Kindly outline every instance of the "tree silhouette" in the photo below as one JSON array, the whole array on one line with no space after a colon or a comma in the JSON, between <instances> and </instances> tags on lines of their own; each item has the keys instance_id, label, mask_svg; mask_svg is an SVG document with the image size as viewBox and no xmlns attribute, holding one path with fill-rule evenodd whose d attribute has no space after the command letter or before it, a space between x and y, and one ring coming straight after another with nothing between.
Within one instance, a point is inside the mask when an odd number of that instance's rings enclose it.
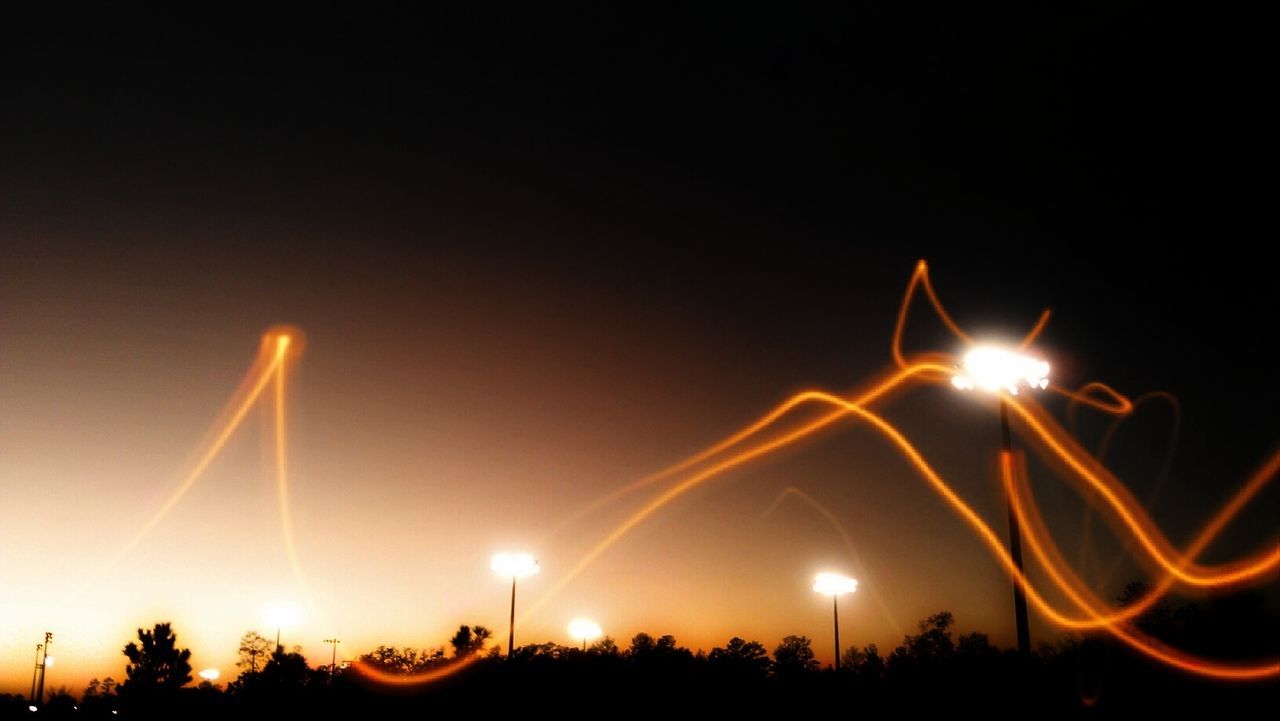
<instances>
[{"instance_id":1,"label":"tree silhouette","mask_svg":"<svg viewBox=\"0 0 1280 721\"><path fill-rule=\"evenodd\" d=\"M609 656L620 656L620 651L614 639L608 636L604 636L591 645L588 650L590 654Z\"/></svg>"},{"instance_id":2,"label":"tree silhouette","mask_svg":"<svg viewBox=\"0 0 1280 721\"><path fill-rule=\"evenodd\" d=\"M849 671L864 679L871 681L877 681L882 678L885 670L885 661L879 654L877 645L873 643L866 646L860 651L855 647L848 648L842 657L842 669Z\"/></svg>"},{"instance_id":3,"label":"tree silhouette","mask_svg":"<svg viewBox=\"0 0 1280 721\"><path fill-rule=\"evenodd\" d=\"M479 625L472 627L463 624L449 641L454 650L454 658L461 658L472 655L480 650L486 641L491 637L492 633L489 629Z\"/></svg>"},{"instance_id":4,"label":"tree silhouette","mask_svg":"<svg viewBox=\"0 0 1280 721\"><path fill-rule=\"evenodd\" d=\"M767 674L770 663L768 653L763 645L754 641L747 641L735 636L723 648L719 647L712 650L707 658L712 668L725 675L749 678L764 678Z\"/></svg>"},{"instance_id":5,"label":"tree silhouette","mask_svg":"<svg viewBox=\"0 0 1280 721\"><path fill-rule=\"evenodd\" d=\"M403 674L409 674L419 672L443 664L445 657L444 648L428 649L417 649L409 647L380 646L373 651L362 655L359 660L388 672Z\"/></svg>"},{"instance_id":6,"label":"tree silhouette","mask_svg":"<svg viewBox=\"0 0 1280 721\"><path fill-rule=\"evenodd\" d=\"M629 656L636 659L644 658L651 654L655 646L655 642L653 638L649 633L641 632L633 636L628 653Z\"/></svg>"},{"instance_id":7,"label":"tree silhouette","mask_svg":"<svg viewBox=\"0 0 1280 721\"><path fill-rule=\"evenodd\" d=\"M248 631L241 637L238 652L238 658L236 666L243 671L255 672L261 669L268 661L271 654L274 650L274 642L262 636L257 631Z\"/></svg>"},{"instance_id":8,"label":"tree silhouette","mask_svg":"<svg viewBox=\"0 0 1280 721\"><path fill-rule=\"evenodd\" d=\"M819 669L819 664L811 647L811 640L804 636L789 635L784 638L774 651L774 663L773 667L775 675L780 678L794 678Z\"/></svg>"},{"instance_id":9,"label":"tree silhouette","mask_svg":"<svg viewBox=\"0 0 1280 721\"><path fill-rule=\"evenodd\" d=\"M176 691L191 681L190 650L177 648L177 638L169 622L160 622L151 630L137 629L139 642L129 642L122 651L129 661L126 667L126 680L118 686L120 693L136 698L152 694Z\"/></svg>"},{"instance_id":10,"label":"tree silhouette","mask_svg":"<svg viewBox=\"0 0 1280 721\"><path fill-rule=\"evenodd\" d=\"M955 649L951 636L951 628L954 624L954 617L948 610L933 614L918 624L919 634L905 636L904 645L894 649L887 662L891 669L902 671L907 669L916 670L937 665L953 657Z\"/></svg>"}]
</instances>

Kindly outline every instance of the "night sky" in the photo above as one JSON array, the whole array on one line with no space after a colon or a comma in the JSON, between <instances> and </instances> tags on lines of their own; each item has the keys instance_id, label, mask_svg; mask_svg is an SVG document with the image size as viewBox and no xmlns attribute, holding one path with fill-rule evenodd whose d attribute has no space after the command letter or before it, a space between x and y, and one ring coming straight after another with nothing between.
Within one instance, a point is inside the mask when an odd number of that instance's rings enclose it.
<instances>
[{"instance_id":1,"label":"night sky","mask_svg":"<svg viewBox=\"0 0 1280 721\"><path fill-rule=\"evenodd\" d=\"M415 14L364 11L338 15L162 17L0 17L0 559L0 687L23 691L40 632L55 631L58 684L123 673L120 649L136 627L171 618L197 663L231 670L237 639L273 600L299 601L280 542L263 423L255 416L188 498L111 576L69 606L59 603L151 515L253 359L262 332L284 322L303 329L307 346L291 384L290 434L298 546L317 598L288 643L317 658L332 633L350 656L379 644L439 645L460 622L505 629L506 591L485 565L494 550L527 546L543 563L531 601L646 496L632 496L564 530L557 526L586 503L718 440L801 388L850 389L890 364L889 342L902 293L918 259L926 259L944 304L970 333L1006 339L1027 331L1046 306L1055 313L1038 346L1066 387L1100 379L1131 395L1170 390L1183 404L1175 461L1150 513L1180 543L1278 446L1274 382L1275 269L1259 249L1272 244L1273 212L1262 194L1276 155L1262 21L1123 2L1049 9L951 4L938 8L510 8ZM571 615L593 615L620 642L643 629L707 649L737 634L772 644L800 632L829 660L828 607L807 587L814 571L837 567L864 580L842 633L847 643L890 645L928 613L944 608L1001 644L1013 643L1008 582L988 553L880 439L853 423L686 496L614 547L527 620L523 641L561 640ZM999 529L1004 506L989 471L999 434L991 408L943 389L922 390L883 407ZM1155 401L1126 423L1107 459L1140 499L1154 489L1173 416ZM1205 556L1222 561L1275 541L1280 495L1267 490ZM1035 475L1065 549L1074 552L1081 510L1049 472ZM810 492L843 522L861 558L855 562L822 516L792 500L761 516L788 485ZM906 333L911 350L959 350L922 304ZM1081 413L1078 438L1093 448L1109 419ZM1037 640L1058 633L1033 618ZM1065 424L1065 404L1046 401Z\"/></svg>"}]
</instances>

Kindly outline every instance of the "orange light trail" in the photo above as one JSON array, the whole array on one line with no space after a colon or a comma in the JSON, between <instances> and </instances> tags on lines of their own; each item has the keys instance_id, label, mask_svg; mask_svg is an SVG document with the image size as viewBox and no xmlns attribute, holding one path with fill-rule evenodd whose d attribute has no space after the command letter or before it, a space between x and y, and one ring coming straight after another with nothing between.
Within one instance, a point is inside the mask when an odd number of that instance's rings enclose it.
<instances>
[{"instance_id":1,"label":"orange light trail","mask_svg":"<svg viewBox=\"0 0 1280 721\"><path fill-rule=\"evenodd\" d=\"M286 410L285 383L285 365L282 361L274 370L274 433L278 504L284 544L292 572L304 595L311 601L311 596L297 552L293 529L287 468ZM278 351L282 360L290 342L290 337L282 334L277 340Z\"/></svg>"},{"instance_id":2,"label":"orange light trail","mask_svg":"<svg viewBox=\"0 0 1280 721\"><path fill-rule=\"evenodd\" d=\"M1063 560L1029 496L1029 488L1016 482L1011 457L1002 453L1001 466L1004 485L1020 525L1035 532L1027 534L1027 540L1034 556L1057 586L1078 606L1094 617L1096 623L1130 646L1154 659L1191 673L1224 680L1258 680L1280 676L1280 659L1246 663L1231 663L1206 660L1170 647L1129 624L1117 623L1117 618L1134 616L1155 602L1164 592L1158 587L1133 605L1138 611L1126 606L1123 614L1107 614L1100 610L1106 605L1095 596ZM1280 467L1280 453L1277 453L1205 529L1188 550L1188 556L1194 556L1248 500ZM1031 593L1030 583L1019 574L1016 581ZM1047 539L1047 545L1041 545L1040 539Z\"/></svg>"},{"instance_id":3,"label":"orange light trail","mask_svg":"<svg viewBox=\"0 0 1280 721\"><path fill-rule=\"evenodd\" d=\"M1081 479L1085 481L1097 492L1148 554L1156 563L1183 583L1195 587L1219 587L1242 582L1265 574L1280 565L1280 545L1247 558L1215 567L1204 567L1179 554L1159 531L1123 484L1098 463L1081 460L1089 455L1065 434L1055 434L1049 428L1050 424L1056 425L1044 412L1012 397L1007 397L1008 406L1034 431L1033 437L1042 442Z\"/></svg>"},{"instance_id":4,"label":"orange light trail","mask_svg":"<svg viewBox=\"0 0 1280 721\"><path fill-rule=\"evenodd\" d=\"M196 454L197 459L177 488L119 551L97 569L91 580L63 600L68 603L84 594L133 551L150 532L171 512L202 476L243 422L247 414L261 398L268 384L275 380L275 444L277 483L279 490L281 520L288 555L296 576L301 583L302 576L295 549L290 518L286 466L284 391L284 369L290 357L290 349L298 347L292 336L282 331L272 331L263 337L258 356L224 410L214 428L201 445L204 450Z\"/></svg>"}]
</instances>

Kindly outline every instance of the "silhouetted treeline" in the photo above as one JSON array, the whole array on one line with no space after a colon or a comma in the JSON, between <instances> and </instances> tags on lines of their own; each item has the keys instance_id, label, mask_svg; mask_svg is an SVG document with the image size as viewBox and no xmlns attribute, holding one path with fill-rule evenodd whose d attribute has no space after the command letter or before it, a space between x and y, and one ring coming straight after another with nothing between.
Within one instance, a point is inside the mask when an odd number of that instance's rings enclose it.
<instances>
[{"instance_id":1,"label":"silhouetted treeline","mask_svg":"<svg viewBox=\"0 0 1280 721\"><path fill-rule=\"evenodd\" d=\"M610 715L783 717L799 714L871 715L903 718L973 713L989 718L1149 718L1163 713L1177 719L1202 711L1220 714L1277 708L1277 683L1214 683L1147 660L1106 635L1071 635L1027 657L993 646L984 633L956 634L953 615L945 611L928 616L896 648L883 652L874 645L845 649L840 672L816 662L809 637L789 635L773 648L736 637L708 652L692 651L669 635L636 634L624 648L608 637L585 649L551 643L520 646L510 658L482 648L491 634L485 627L461 626L445 648L380 647L361 656L362 663L403 678L468 662L462 671L426 685L398 687L372 683L348 667L310 666L303 656L280 647L267 651L261 637L251 631L241 641L241 674L223 688L205 682L192 688L188 655L167 622L137 632L139 640L126 646L124 681L94 680L78 700L64 689L53 690L40 714L42 718L291 718L306 714L355 718L420 718L440 714L552 714L559 717ZM1267 617L1261 596L1238 597L1175 607L1158 603L1135 620L1133 625L1177 647L1218 658L1257 659L1275 653L1275 620ZM26 698L5 697L4 715L28 715ZM1144 587L1133 584L1120 600L1124 604L1142 595Z\"/></svg>"}]
</instances>

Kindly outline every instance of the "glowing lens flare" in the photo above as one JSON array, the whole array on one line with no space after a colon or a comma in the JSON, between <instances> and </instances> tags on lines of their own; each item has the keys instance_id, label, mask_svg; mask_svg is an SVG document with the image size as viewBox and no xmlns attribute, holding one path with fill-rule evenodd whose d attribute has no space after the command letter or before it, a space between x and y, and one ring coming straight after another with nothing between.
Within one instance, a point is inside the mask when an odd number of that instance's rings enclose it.
<instances>
[{"instance_id":1,"label":"glowing lens flare","mask_svg":"<svg viewBox=\"0 0 1280 721\"><path fill-rule=\"evenodd\" d=\"M1030 388L1046 389L1048 385L1049 364L1042 360L994 346L978 346L964 355L962 370L952 377L952 384L963 391L977 388L990 393L1005 391L1012 395L1017 395L1021 383Z\"/></svg>"},{"instance_id":2,"label":"glowing lens flare","mask_svg":"<svg viewBox=\"0 0 1280 721\"><path fill-rule=\"evenodd\" d=\"M837 596L857 592L858 583L856 579L835 573L824 572L816 575L813 590L818 593L830 596Z\"/></svg>"},{"instance_id":3,"label":"glowing lens flare","mask_svg":"<svg viewBox=\"0 0 1280 721\"><path fill-rule=\"evenodd\" d=\"M579 618L571 621L568 625L568 632L571 638L580 641L587 642L592 641L598 638L602 635L602 630L600 626L593 621L583 618Z\"/></svg>"},{"instance_id":4,"label":"glowing lens flare","mask_svg":"<svg viewBox=\"0 0 1280 721\"><path fill-rule=\"evenodd\" d=\"M520 553L500 552L493 556L490 563L491 569L497 574L505 578L525 578L537 574L540 570L540 566L533 556L527 553Z\"/></svg>"}]
</instances>

